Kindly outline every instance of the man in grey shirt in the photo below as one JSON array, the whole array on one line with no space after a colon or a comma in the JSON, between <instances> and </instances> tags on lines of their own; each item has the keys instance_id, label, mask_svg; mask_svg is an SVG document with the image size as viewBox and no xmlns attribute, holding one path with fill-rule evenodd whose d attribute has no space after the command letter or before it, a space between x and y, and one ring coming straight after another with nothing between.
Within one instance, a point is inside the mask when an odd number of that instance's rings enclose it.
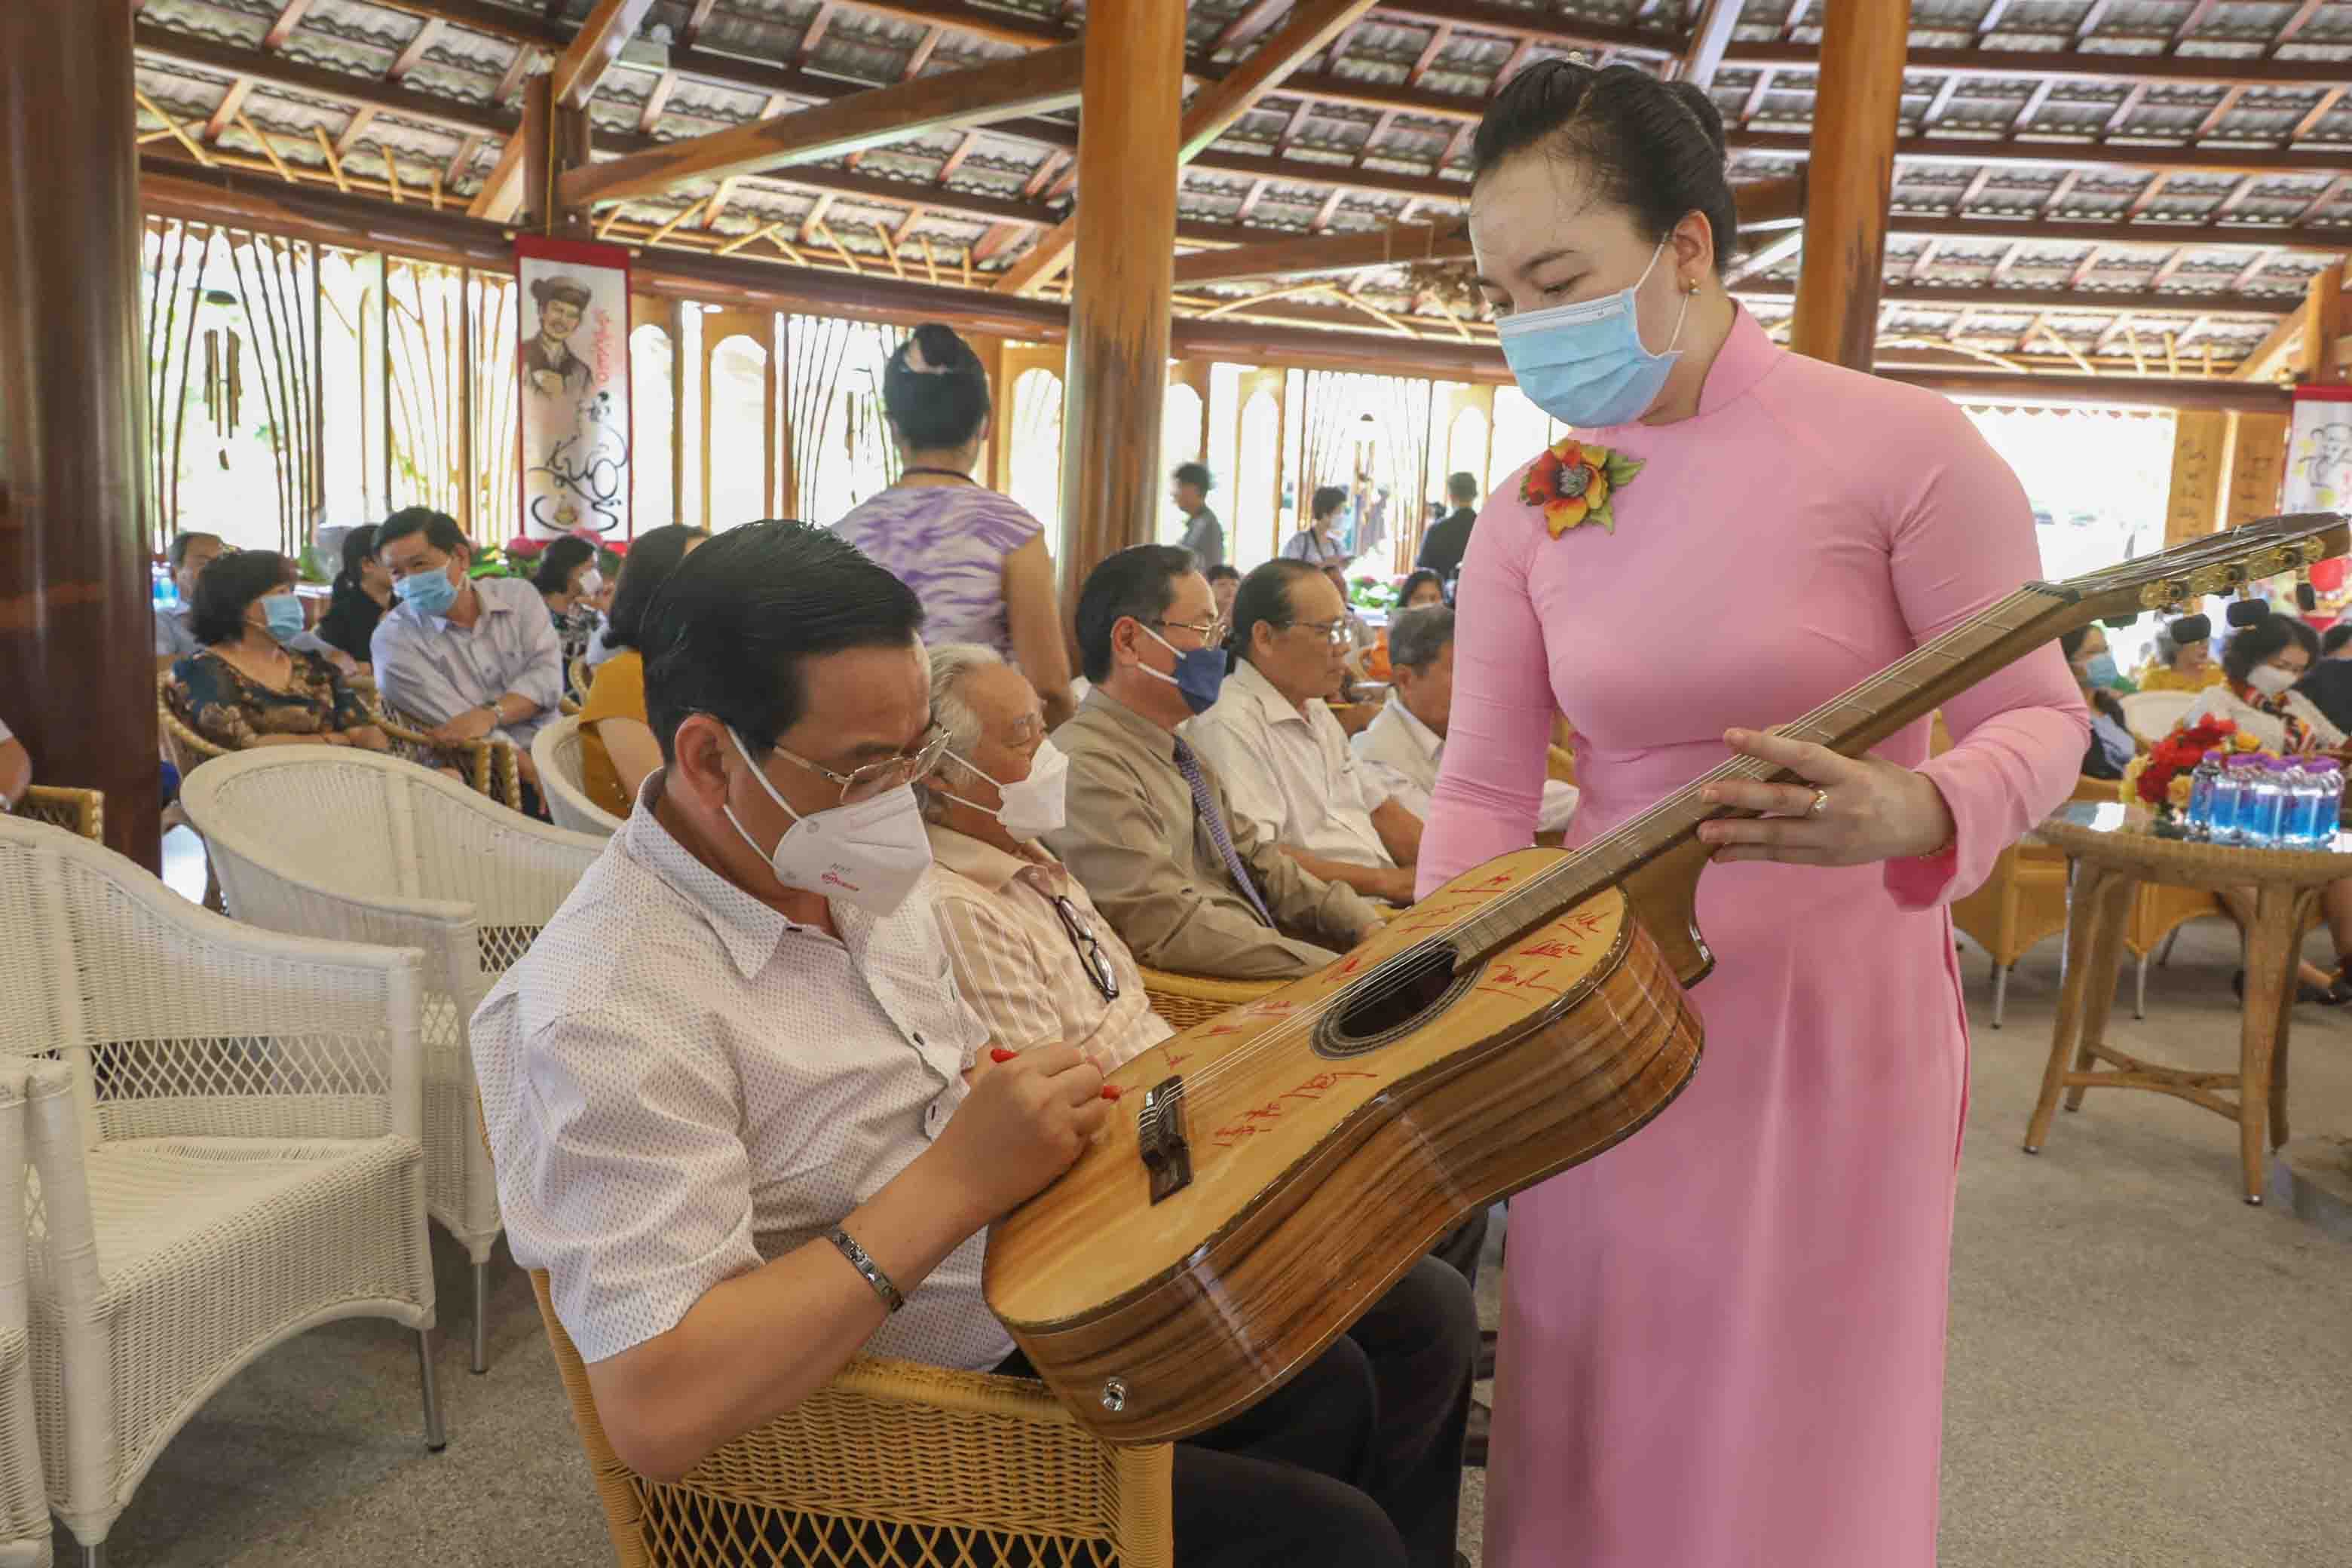
<instances>
[{"instance_id":1,"label":"man in grey shirt","mask_svg":"<svg viewBox=\"0 0 2352 1568\"><path fill-rule=\"evenodd\" d=\"M1213 483L1210 470L1201 462L1187 462L1174 469L1171 499L1189 521L1180 544L1193 554L1196 567L1202 572L1224 563L1224 532L1219 520L1207 505L1207 495Z\"/></svg>"}]
</instances>

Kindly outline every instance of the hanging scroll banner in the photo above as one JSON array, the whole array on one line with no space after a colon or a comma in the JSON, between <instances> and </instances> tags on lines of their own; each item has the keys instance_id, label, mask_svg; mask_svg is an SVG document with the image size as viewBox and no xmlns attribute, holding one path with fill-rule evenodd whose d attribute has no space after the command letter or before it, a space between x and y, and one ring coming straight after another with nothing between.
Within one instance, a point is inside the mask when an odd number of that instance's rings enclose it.
<instances>
[{"instance_id":1,"label":"hanging scroll banner","mask_svg":"<svg viewBox=\"0 0 2352 1568\"><path fill-rule=\"evenodd\" d=\"M613 246L520 237L517 237L521 513L526 536L547 539L583 529L609 539L632 538L630 435L631 424L628 341L629 253Z\"/></svg>"},{"instance_id":2,"label":"hanging scroll banner","mask_svg":"<svg viewBox=\"0 0 2352 1568\"><path fill-rule=\"evenodd\" d=\"M2305 385L2295 388L2284 495L2286 510L2352 511L2352 385Z\"/></svg>"}]
</instances>

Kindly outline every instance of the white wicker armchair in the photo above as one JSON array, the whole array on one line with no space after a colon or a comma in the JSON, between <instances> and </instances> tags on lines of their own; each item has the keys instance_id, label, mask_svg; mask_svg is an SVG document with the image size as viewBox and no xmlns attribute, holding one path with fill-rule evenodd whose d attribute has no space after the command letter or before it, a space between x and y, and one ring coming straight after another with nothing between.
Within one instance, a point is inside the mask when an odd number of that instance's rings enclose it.
<instances>
[{"instance_id":1,"label":"white wicker armchair","mask_svg":"<svg viewBox=\"0 0 2352 1568\"><path fill-rule=\"evenodd\" d=\"M70 1077L61 1066L27 1058L0 1058L0 1568L50 1568L52 1531L38 1440L28 1336L25 1214L28 1152L26 1100L34 1094L70 1094Z\"/></svg>"},{"instance_id":2,"label":"white wicker armchair","mask_svg":"<svg viewBox=\"0 0 2352 1568\"><path fill-rule=\"evenodd\" d=\"M0 1058L57 1058L70 1081L48 1084L26 1101L37 1201L30 1211L31 1361L48 1500L98 1564L110 1530L170 1437L235 1373L292 1334L347 1316L385 1316L416 1331L428 1447L443 1446L433 1369L434 1289L425 1204L418 1028L420 954L262 932L190 905L130 861L54 828L0 820Z\"/></svg>"},{"instance_id":3,"label":"white wicker armchair","mask_svg":"<svg viewBox=\"0 0 2352 1568\"><path fill-rule=\"evenodd\" d=\"M622 825L622 819L606 811L587 795L584 785L579 716L566 715L542 728L532 741L531 755L539 778L541 794L558 826L607 837Z\"/></svg>"},{"instance_id":4,"label":"white wicker armchair","mask_svg":"<svg viewBox=\"0 0 2352 1568\"><path fill-rule=\"evenodd\" d=\"M425 957L420 1016L426 1183L431 1215L467 1248L475 1268L471 1368L487 1370L488 1267L500 1226L492 1167L483 1147L468 1034L469 1018L495 977L519 957L603 848L604 840L547 826L493 803L436 773L350 748L273 747L214 759L184 781L181 804L211 851L231 914L272 930L424 950Z\"/></svg>"}]
</instances>

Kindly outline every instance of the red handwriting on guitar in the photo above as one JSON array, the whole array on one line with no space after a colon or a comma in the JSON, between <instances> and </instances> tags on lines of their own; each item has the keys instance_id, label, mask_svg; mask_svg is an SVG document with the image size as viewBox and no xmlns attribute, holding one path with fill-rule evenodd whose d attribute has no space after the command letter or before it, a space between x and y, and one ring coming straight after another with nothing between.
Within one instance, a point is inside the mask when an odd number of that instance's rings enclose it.
<instances>
[{"instance_id":1,"label":"red handwriting on guitar","mask_svg":"<svg viewBox=\"0 0 2352 1568\"><path fill-rule=\"evenodd\" d=\"M1178 1053L1171 1051L1165 1058L1165 1067L1171 1071L1181 1065L1185 1060L1191 1059L1189 1054Z\"/></svg>"},{"instance_id":2,"label":"red handwriting on guitar","mask_svg":"<svg viewBox=\"0 0 2352 1568\"><path fill-rule=\"evenodd\" d=\"M1479 991L1522 1000L1529 993L1558 994L1563 988L1549 980L1549 969L1534 967L1523 973L1507 959L1496 961L1490 971L1475 988Z\"/></svg>"},{"instance_id":3,"label":"red handwriting on guitar","mask_svg":"<svg viewBox=\"0 0 2352 1568\"><path fill-rule=\"evenodd\" d=\"M1239 1118L1215 1129L1210 1135L1212 1143L1229 1149L1246 1138L1268 1130L1266 1124L1279 1121L1286 1109L1280 1101L1294 1098L1313 1101L1346 1079L1376 1079L1377 1074L1355 1069L1333 1069L1316 1074L1266 1103L1245 1110Z\"/></svg>"},{"instance_id":4,"label":"red handwriting on guitar","mask_svg":"<svg viewBox=\"0 0 2352 1568\"><path fill-rule=\"evenodd\" d=\"M1244 1026L1238 1024L1220 1022L1210 1028L1207 1033L1210 1037L1240 1034L1244 1032Z\"/></svg>"},{"instance_id":5,"label":"red handwriting on guitar","mask_svg":"<svg viewBox=\"0 0 2352 1568\"><path fill-rule=\"evenodd\" d=\"M1600 916L1590 913L1577 913L1568 917L1588 934L1597 934L1601 931L1602 923Z\"/></svg>"},{"instance_id":6,"label":"red handwriting on guitar","mask_svg":"<svg viewBox=\"0 0 2352 1568\"><path fill-rule=\"evenodd\" d=\"M1580 955L1580 949L1557 937L1547 942L1517 949L1515 956L1528 958L1546 958L1559 959Z\"/></svg>"}]
</instances>

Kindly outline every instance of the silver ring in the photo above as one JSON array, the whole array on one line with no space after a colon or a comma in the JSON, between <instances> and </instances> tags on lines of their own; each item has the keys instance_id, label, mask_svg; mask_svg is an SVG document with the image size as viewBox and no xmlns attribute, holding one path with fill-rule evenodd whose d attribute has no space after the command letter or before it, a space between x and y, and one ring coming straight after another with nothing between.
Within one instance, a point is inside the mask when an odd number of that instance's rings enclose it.
<instances>
[{"instance_id":1,"label":"silver ring","mask_svg":"<svg viewBox=\"0 0 2352 1568\"><path fill-rule=\"evenodd\" d=\"M1829 800L1828 789L1817 786L1814 791L1814 798L1804 814L1808 818L1819 816L1826 807Z\"/></svg>"}]
</instances>

